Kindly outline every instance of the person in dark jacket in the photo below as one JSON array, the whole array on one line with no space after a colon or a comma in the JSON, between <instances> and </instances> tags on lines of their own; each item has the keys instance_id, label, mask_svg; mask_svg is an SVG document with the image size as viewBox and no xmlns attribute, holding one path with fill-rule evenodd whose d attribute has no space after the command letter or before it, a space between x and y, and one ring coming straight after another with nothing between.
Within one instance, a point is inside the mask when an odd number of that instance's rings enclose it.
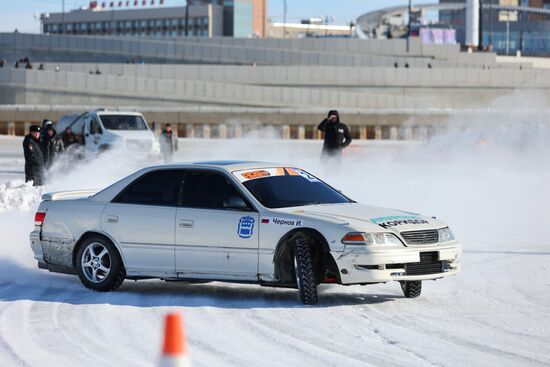
<instances>
[{"instance_id":1,"label":"person in dark jacket","mask_svg":"<svg viewBox=\"0 0 550 367\"><path fill-rule=\"evenodd\" d=\"M318 130L324 132L324 141L322 155L330 157L340 156L344 148L345 148L351 143L352 139L350 131L346 125L340 121L339 113L335 110L330 110L327 117L318 125Z\"/></svg>"},{"instance_id":2,"label":"person in dark jacket","mask_svg":"<svg viewBox=\"0 0 550 367\"><path fill-rule=\"evenodd\" d=\"M46 135L48 126L53 126L53 125L52 121L48 120L49 119L45 119L42 121L41 130L41 138L42 140L45 136Z\"/></svg>"},{"instance_id":3,"label":"person in dark jacket","mask_svg":"<svg viewBox=\"0 0 550 367\"><path fill-rule=\"evenodd\" d=\"M53 125L48 125L46 128L46 133L42 140L42 148L44 156L45 168L50 168L53 163L55 156L57 152L57 143L55 138L56 134L56 130L53 127Z\"/></svg>"},{"instance_id":4,"label":"person in dark jacket","mask_svg":"<svg viewBox=\"0 0 550 367\"><path fill-rule=\"evenodd\" d=\"M30 133L23 139L23 146L25 161L25 178L26 182L33 181L33 186L41 186L43 182L44 157L39 138L40 138L40 132L41 128L37 125L30 126Z\"/></svg>"},{"instance_id":5,"label":"person in dark jacket","mask_svg":"<svg viewBox=\"0 0 550 367\"><path fill-rule=\"evenodd\" d=\"M67 127L62 135L62 139L63 150L67 150L70 146L76 143L77 143L77 139L75 135L70 127Z\"/></svg>"},{"instance_id":6,"label":"person in dark jacket","mask_svg":"<svg viewBox=\"0 0 550 367\"><path fill-rule=\"evenodd\" d=\"M165 163L169 163L172 161L173 153L176 147L177 138L173 136L173 132L170 124L166 124L165 127L160 136L160 149L164 157Z\"/></svg>"}]
</instances>

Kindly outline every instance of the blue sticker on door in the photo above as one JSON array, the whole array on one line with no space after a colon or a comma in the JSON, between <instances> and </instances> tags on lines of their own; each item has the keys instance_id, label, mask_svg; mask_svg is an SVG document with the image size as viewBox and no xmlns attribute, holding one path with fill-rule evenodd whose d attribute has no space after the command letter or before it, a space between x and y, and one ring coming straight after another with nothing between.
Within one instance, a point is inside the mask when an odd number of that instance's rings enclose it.
<instances>
[{"instance_id":1,"label":"blue sticker on door","mask_svg":"<svg viewBox=\"0 0 550 367\"><path fill-rule=\"evenodd\" d=\"M238 225L238 233L239 237L244 238L250 238L253 234L253 232L255 220L253 217L249 216L245 216L245 217L240 218Z\"/></svg>"}]
</instances>

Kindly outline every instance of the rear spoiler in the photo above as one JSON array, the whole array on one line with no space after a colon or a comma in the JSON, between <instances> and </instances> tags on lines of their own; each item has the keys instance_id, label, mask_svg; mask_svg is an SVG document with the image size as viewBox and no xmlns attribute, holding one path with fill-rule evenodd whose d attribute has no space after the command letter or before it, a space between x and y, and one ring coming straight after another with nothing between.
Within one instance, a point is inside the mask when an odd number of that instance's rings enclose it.
<instances>
[{"instance_id":1,"label":"rear spoiler","mask_svg":"<svg viewBox=\"0 0 550 367\"><path fill-rule=\"evenodd\" d=\"M72 199L87 198L96 194L101 190L96 189L94 190L87 190L65 191L59 192L45 193L42 197L42 201L50 201L63 200Z\"/></svg>"}]
</instances>

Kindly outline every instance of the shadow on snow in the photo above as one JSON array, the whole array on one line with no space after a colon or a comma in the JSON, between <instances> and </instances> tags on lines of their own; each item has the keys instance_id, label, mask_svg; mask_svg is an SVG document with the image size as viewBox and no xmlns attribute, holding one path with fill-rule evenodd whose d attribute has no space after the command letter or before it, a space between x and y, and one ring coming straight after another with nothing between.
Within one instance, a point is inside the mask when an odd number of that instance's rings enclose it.
<instances>
[{"instance_id":1,"label":"shadow on snow","mask_svg":"<svg viewBox=\"0 0 550 367\"><path fill-rule=\"evenodd\" d=\"M264 287L257 285L247 285L215 282L202 284L191 284L180 282L166 282L159 280L150 280L135 282L127 279L117 291L106 293L97 292L86 289L80 282L77 276L51 273L44 270L27 268L7 259L0 259L0 300L5 302L26 300L48 302L56 302L79 305L88 304L106 304L124 306L147 307L177 306L184 307L208 307L234 309L308 307L300 304L297 289ZM332 307L346 305L363 305L384 303L403 297L384 294L359 293L354 289L338 286L320 285L319 290L319 304L312 307ZM346 294L346 288L351 291Z\"/></svg>"}]
</instances>

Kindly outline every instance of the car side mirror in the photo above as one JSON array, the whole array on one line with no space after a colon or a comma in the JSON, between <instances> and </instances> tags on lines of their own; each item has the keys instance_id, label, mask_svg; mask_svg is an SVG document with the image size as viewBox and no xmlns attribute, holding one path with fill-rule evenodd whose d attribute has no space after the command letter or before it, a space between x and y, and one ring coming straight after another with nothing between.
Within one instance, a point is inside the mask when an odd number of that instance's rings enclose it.
<instances>
[{"instance_id":1,"label":"car side mirror","mask_svg":"<svg viewBox=\"0 0 550 367\"><path fill-rule=\"evenodd\" d=\"M250 210L248 206L245 202L242 197L238 196L233 196L229 197L226 197L223 202L223 205L224 209L235 210L246 211Z\"/></svg>"}]
</instances>

